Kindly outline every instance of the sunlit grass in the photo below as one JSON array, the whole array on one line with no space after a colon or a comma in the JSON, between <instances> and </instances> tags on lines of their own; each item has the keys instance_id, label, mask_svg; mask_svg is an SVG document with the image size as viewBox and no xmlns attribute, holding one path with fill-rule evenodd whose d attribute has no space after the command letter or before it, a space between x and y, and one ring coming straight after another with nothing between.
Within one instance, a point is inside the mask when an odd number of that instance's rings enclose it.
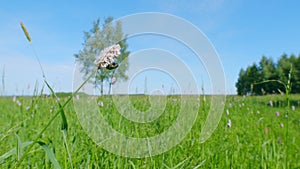
<instances>
[{"instance_id":1,"label":"sunlit grass","mask_svg":"<svg viewBox=\"0 0 300 169\"><path fill-rule=\"evenodd\" d=\"M289 152L288 165L290 169L300 167L300 123L300 95L290 95L291 106L295 106L295 111L291 110L289 114L289 125L285 124L285 99L281 94L257 97L245 97L231 96L227 97L227 101L221 121L212 136L204 143L200 145L199 138L202 125L209 109L209 97L205 103L200 100L201 104L198 117L191 131L181 143L166 153L150 158L136 159L121 157L113 154L96 145L87 135L80 125L71 102L64 109L68 123L68 133L66 140L72 160L71 164L65 147L60 118L55 119L39 140L45 143L49 149L53 150L56 159L62 168L70 168L72 164L76 168L170 168L174 167L183 168L267 168L285 168L285 127L289 126ZM50 97L41 96L37 97L15 97L20 101L21 105L14 102L12 97L0 97L0 168L10 168L16 163L22 154L12 150L21 146L25 151L27 146L54 115L59 109L56 100ZM99 107L110 123L115 129L133 137L145 137L161 133L168 128L176 117L180 107L179 96L170 96L167 100L167 104L164 113L156 120L148 124L136 124L122 117L112 103L110 97L100 97L99 100L103 101L103 107ZM54 168L53 164L49 159L42 147L36 143L22 162L21 168ZM145 110L149 107L147 96L130 96L131 103L138 109ZM233 125L228 129L227 122L229 118ZM59 98L63 104L69 97ZM273 101L273 108L268 104ZM225 114L228 109L229 115ZM276 116L277 111L280 115ZM119 123L122 118L121 126Z\"/></svg>"}]
</instances>

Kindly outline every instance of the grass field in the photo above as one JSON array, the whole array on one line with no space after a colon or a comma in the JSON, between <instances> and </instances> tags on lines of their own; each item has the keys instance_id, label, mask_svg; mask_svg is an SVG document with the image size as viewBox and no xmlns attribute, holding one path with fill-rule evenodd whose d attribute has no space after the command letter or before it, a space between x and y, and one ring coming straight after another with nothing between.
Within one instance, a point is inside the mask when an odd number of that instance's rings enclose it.
<instances>
[{"instance_id":1,"label":"grass field","mask_svg":"<svg viewBox=\"0 0 300 169\"><path fill-rule=\"evenodd\" d=\"M300 95L291 95L291 107L286 108L285 97L280 95L270 95L268 96L249 96L245 97L233 96L227 96L225 107L220 123L211 137L204 143L200 143L199 139L201 127L210 107L209 97L208 95L205 102L202 95L199 101L200 105L198 117L192 129L180 144L165 153L156 156L145 158L126 158L113 154L98 146L90 139L80 125L71 101L64 109L68 123L68 134L64 142L64 134L61 129L61 119L58 115L51 125L45 131L38 140L45 145L35 143L29 152L25 154L26 149L59 109L58 105L55 99L43 96L29 97L0 97L0 168L10 168L16 165L25 153L24 159L19 168L57 168L50 159L57 161L61 168L189 168L277 168L300 168ZM136 124L124 119L120 125L120 118L122 118L113 104L110 97L100 97L99 100L104 103L100 108L111 125L118 130L132 137L145 137L161 133L169 127L176 118L180 105L180 96L168 96L164 113L156 120L148 124ZM145 110L150 106L147 96L130 96L131 103L138 109ZM68 97L60 98L62 104L66 101ZM54 152L54 156L49 158L49 151ZM288 119L285 113L289 110ZM227 124L230 119L231 127Z\"/></svg>"}]
</instances>

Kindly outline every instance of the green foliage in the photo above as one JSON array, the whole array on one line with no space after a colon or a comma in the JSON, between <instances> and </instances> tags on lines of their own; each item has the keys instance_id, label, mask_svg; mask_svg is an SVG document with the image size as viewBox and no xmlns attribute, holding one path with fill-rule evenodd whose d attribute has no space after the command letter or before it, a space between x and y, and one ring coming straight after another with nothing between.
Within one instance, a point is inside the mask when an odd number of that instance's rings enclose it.
<instances>
[{"instance_id":1,"label":"green foliage","mask_svg":"<svg viewBox=\"0 0 300 169\"><path fill-rule=\"evenodd\" d=\"M69 123L68 137L62 138L60 127L61 119L57 118L40 137L22 163L19 168L65 168L88 168L203 168L285 168L285 163L287 159L288 168L299 168L300 164L300 137L299 133L300 129L299 121L300 111L300 95L291 95L291 105L295 106L295 110L290 112L287 125L285 114L285 98L280 95L269 95L265 96L253 96L249 97L229 96L225 105L225 111L228 110L228 116L224 113L217 129L209 139L202 144L199 140L200 132L210 107L210 96L200 107L198 116L192 129L180 144L167 152L150 158L139 159L122 157L109 152L94 143L85 132L80 123L72 105L66 105L64 109ZM18 161L17 147L21 147L24 153L34 143L29 140L34 140L35 136L60 109L55 100L49 97L38 97L36 101L37 106L27 110L26 107L31 104L34 97L17 97L23 103L22 108L13 102L11 97L0 97L0 105L1 109L0 118L0 168L12 168ZM168 129L176 119L180 106L180 96L167 96L167 105L162 115L156 120L151 123L135 123L123 117L114 106L110 96L98 98L103 102L104 106L98 108L105 110L101 112L114 129L133 137L143 137L156 135ZM145 110L149 107L147 96L130 96L131 103L138 109ZM285 142L285 128L289 126L288 145ZM69 151L72 161L65 150L65 143L68 143ZM226 125L229 118L233 122L230 129ZM286 160L285 147L289 146L289 155ZM67 102L68 98L60 98L61 103ZM274 107L268 106L269 101L274 103ZM14 134L18 132L18 137ZM277 111L280 115L276 116Z\"/></svg>"},{"instance_id":2,"label":"green foliage","mask_svg":"<svg viewBox=\"0 0 300 169\"><path fill-rule=\"evenodd\" d=\"M103 94L103 86L105 81L109 82L113 76L121 80L127 80L126 71L128 67L128 60L124 58L128 57L129 53L127 50L128 45L126 42L126 36L122 32L122 26L120 22L113 22L113 17L108 17L104 22L104 23L101 27L100 22L100 18L93 23L93 27L90 31L84 32L84 39L83 48L79 52L79 53L74 55L77 61L82 67L81 72L86 76L93 72L96 67L97 66L93 63L98 56L101 50L105 48L114 44L119 44L121 48L121 54L116 60L117 63L119 63L119 67L115 71L111 71L107 69L100 69L97 73L95 77L96 79L95 83L95 87L101 86L101 94Z\"/></svg>"},{"instance_id":3,"label":"green foliage","mask_svg":"<svg viewBox=\"0 0 300 169\"><path fill-rule=\"evenodd\" d=\"M40 145L47 155L48 158L51 162L53 164L54 168L58 169L62 169L61 168L56 158L54 153L51 148L48 147L44 142L40 141L37 143Z\"/></svg>"},{"instance_id":4,"label":"green foliage","mask_svg":"<svg viewBox=\"0 0 300 169\"><path fill-rule=\"evenodd\" d=\"M274 63L272 59L264 56L261 59L258 66L254 63L252 66L248 66L246 70L242 69L240 70L239 77L236 84L237 90L238 95L245 95L249 94L260 95L280 93L285 92L284 86L278 83L259 83L265 81L271 81L278 80L286 84L288 81L290 71L293 66L293 71L291 75L291 93L300 93L300 55L297 57L293 54L288 57L285 53L280 58L277 63ZM257 85L252 86L256 83Z\"/></svg>"}]
</instances>

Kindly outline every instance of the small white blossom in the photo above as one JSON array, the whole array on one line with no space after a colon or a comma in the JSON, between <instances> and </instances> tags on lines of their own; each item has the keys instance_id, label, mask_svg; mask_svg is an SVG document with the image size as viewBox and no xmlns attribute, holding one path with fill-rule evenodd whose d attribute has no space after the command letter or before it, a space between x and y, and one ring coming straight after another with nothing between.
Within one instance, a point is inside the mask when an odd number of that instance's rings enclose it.
<instances>
[{"instance_id":1,"label":"small white blossom","mask_svg":"<svg viewBox=\"0 0 300 169\"><path fill-rule=\"evenodd\" d=\"M229 119L227 123L227 127L229 127L230 129L231 125L231 120Z\"/></svg>"},{"instance_id":2,"label":"small white blossom","mask_svg":"<svg viewBox=\"0 0 300 169\"><path fill-rule=\"evenodd\" d=\"M295 106L292 106L292 110L294 111L295 110Z\"/></svg>"},{"instance_id":3,"label":"small white blossom","mask_svg":"<svg viewBox=\"0 0 300 169\"><path fill-rule=\"evenodd\" d=\"M283 129L284 125L283 123L282 123L280 123L280 127L282 127Z\"/></svg>"},{"instance_id":4,"label":"small white blossom","mask_svg":"<svg viewBox=\"0 0 300 169\"><path fill-rule=\"evenodd\" d=\"M103 105L104 105L102 101L99 101L98 104L99 106L103 107Z\"/></svg>"},{"instance_id":5,"label":"small white blossom","mask_svg":"<svg viewBox=\"0 0 300 169\"><path fill-rule=\"evenodd\" d=\"M105 68L109 65L113 63L115 58L116 58L121 54L120 51L121 48L119 44L115 44L117 45L113 45L106 48L101 51L98 57L94 62L97 66L98 64L98 68Z\"/></svg>"},{"instance_id":6,"label":"small white blossom","mask_svg":"<svg viewBox=\"0 0 300 169\"><path fill-rule=\"evenodd\" d=\"M16 100L16 102L18 106L22 106L22 103L18 100Z\"/></svg>"},{"instance_id":7,"label":"small white blossom","mask_svg":"<svg viewBox=\"0 0 300 169\"><path fill-rule=\"evenodd\" d=\"M29 110L30 108L30 106L28 106L27 105L26 110Z\"/></svg>"},{"instance_id":8,"label":"small white blossom","mask_svg":"<svg viewBox=\"0 0 300 169\"><path fill-rule=\"evenodd\" d=\"M226 113L228 116L229 114L229 110L227 108Z\"/></svg>"},{"instance_id":9,"label":"small white blossom","mask_svg":"<svg viewBox=\"0 0 300 169\"><path fill-rule=\"evenodd\" d=\"M16 96L13 97L13 102L16 102L17 98L16 100Z\"/></svg>"},{"instance_id":10,"label":"small white blossom","mask_svg":"<svg viewBox=\"0 0 300 169\"><path fill-rule=\"evenodd\" d=\"M273 101L271 100L270 99L269 104L272 108L273 106Z\"/></svg>"},{"instance_id":11,"label":"small white blossom","mask_svg":"<svg viewBox=\"0 0 300 169\"><path fill-rule=\"evenodd\" d=\"M112 85L116 83L115 82L117 81L117 78L116 77L112 77L111 82Z\"/></svg>"}]
</instances>

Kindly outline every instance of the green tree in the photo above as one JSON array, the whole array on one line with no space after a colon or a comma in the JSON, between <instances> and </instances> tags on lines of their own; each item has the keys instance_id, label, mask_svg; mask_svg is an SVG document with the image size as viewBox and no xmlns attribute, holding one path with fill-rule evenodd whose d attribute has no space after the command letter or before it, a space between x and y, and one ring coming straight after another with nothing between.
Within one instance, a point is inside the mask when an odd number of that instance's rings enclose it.
<instances>
[{"instance_id":1,"label":"green tree","mask_svg":"<svg viewBox=\"0 0 300 169\"><path fill-rule=\"evenodd\" d=\"M290 58L287 56L289 55L283 54L280 58L277 65L277 71L279 78L277 79L285 83L288 81L288 78L292 64L291 60L295 60ZM284 87L282 86L281 85L278 89L282 91L285 91ZM292 76L291 82L294 83L294 79L295 80ZM293 89L291 92L293 93ZM293 55L292 57L294 57Z\"/></svg>"},{"instance_id":2,"label":"green tree","mask_svg":"<svg viewBox=\"0 0 300 169\"><path fill-rule=\"evenodd\" d=\"M239 77L237 82L236 85L238 95L243 95L247 93L247 90L245 86L246 79L247 77L246 78L246 73L244 69L241 69L239 73Z\"/></svg>"},{"instance_id":3,"label":"green tree","mask_svg":"<svg viewBox=\"0 0 300 169\"><path fill-rule=\"evenodd\" d=\"M285 92L285 87L279 83L273 83L270 81L278 80L284 83L288 82L290 71L291 73L291 93L300 93L300 55L297 57L292 54L289 57L287 54L283 54L275 65L272 59L267 57L263 56L259 63L258 67L254 64L250 66L245 70L241 69L238 80L236 84L237 90L238 95L250 94L250 88L251 88L251 94L259 94L257 95L266 94L277 93L281 92ZM254 84L253 88L248 87L252 85L250 84Z\"/></svg>"},{"instance_id":4,"label":"green tree","mask_svg":"<svg viewBox=\"0 0 300 169\"><path fill-rule=\"evenodd\" d=\"M276 67L272 59L266 57L264 55L259 63L259 67L261 74L262 81L264 81L278 79L278 75L276 72ZM260 87L261 87L262 93L263 94L270 94L275 92L278 91L273 89L277 89L279 86L279 84L275 83L262 83Z\"/></svg>"},{"instance_id":5,"label":"green tree","mask_svg":"<svg viewBox=\"0 0 300 169\"><path fill-rule=\"evenodd\" d=\"M129 56L129 51L127 51L128 44L126 42L126 37L122 31L122 26L120 22L113 22L113 17L109 17L105 19L103 26L100 25L100 19L97 19L93 24L92 29L84 33L84 37L83 48L79 52L79 53L74 55L76 62L80 63L81 67L81 72L86 76L95 69L96 65L93 63L99 54L101 50L111 45L118 43L121 47L121 54L116 60L119 64L118 68L112 71L107 69L100 69L97 73L95 77L95 87L99 88L102 96L104 92L104 83L105 81L109 83L109 90L112 84L111 80L113 76L119 80L127 80L128 78L126 74L127 69L129 64L127 59L124 59Z\"/></svg>"},{"instance_id":6,"label":"green tree","mask_svg":"<svg viewBox=\"0 0 300 169\"><path fill-rule=\"evenodd\" d=\"M293 74L295 78L295 80L293 84L292 88L295 92L296 93L300 93L300 55L297 56L299 57L295 59L295 62L293 66L294 66L293 68L294 72Z\"/></svg>"},{"instance_id":7,"label":"green tree","mask_svg":"<svg viewBox=\"0 0 300 169\"><path fill-rule=\"evenodd\" d=\"M254 64L248 67L245 72L243 69L240 72L238 81L236 84L238 95L255 94L261 94L261 85L257 85L253 87L253 84L258 82L261 81L261 74L257 65L254 62Z\"/></svg>"}]
</instances>

